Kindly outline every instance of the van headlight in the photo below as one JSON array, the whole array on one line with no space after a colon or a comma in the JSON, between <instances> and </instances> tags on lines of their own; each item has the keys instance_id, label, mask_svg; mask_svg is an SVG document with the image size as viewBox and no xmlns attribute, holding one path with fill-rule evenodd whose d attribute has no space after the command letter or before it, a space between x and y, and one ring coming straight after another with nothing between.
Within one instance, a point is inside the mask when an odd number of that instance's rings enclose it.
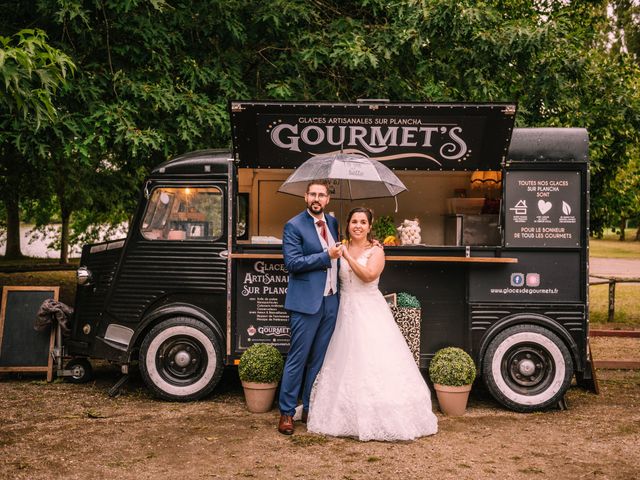
<instances>
[{"instance_id":1,"label":"van headlight","mask_svg":"<svg viewBox=\"0 0 640 480\"><path fill-rule=\"evenodd\" d=\"M82 266L77 269L76 275L77 277L77 285L83 286L90 285L92 281L92 272L86 267Z\"/></svg>"}]
</instances>

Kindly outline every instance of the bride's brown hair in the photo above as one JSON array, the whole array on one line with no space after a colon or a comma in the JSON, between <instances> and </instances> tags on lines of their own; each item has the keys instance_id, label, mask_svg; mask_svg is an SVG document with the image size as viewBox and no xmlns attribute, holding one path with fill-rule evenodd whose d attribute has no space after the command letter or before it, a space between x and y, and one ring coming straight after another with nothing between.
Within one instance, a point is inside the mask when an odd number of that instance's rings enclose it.
<instances>
[{"instance_id":1,"label":"bride's brown hair","mask_svg":"<svg viewBox=\"0 0 640 480\"><path fill-rule=\"evenodd\" d=\"M351 240L349 232L349 226L352 216L356 213L364 213L368 220L370 227L372 227L373 221L373 214L371 210L367 208L363 207L355 207L348 213L345 232L345 238L349 241ZM367 240L370 242L374 241L371 228L367 235Z\"/></svg>"}]
</instances>

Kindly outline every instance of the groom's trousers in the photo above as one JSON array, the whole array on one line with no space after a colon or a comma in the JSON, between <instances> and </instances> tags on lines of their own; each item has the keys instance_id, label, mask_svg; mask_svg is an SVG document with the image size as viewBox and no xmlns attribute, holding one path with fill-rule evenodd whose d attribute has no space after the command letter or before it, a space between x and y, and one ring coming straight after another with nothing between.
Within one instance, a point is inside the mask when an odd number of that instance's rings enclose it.
<instances>
[{"instance_id":1,"label":"groom's trousers","mask_svg":"<svg viewBox=\"0 0 640 480\"><path fill-rule=\"evenodd\" d=\"M308 411L311 390L314 381L321 368L327 348L334 330L338 309L338 295L330 295L324 297L319 311L314 314L305 314L298 312L290 312L291 343L282 378L279 397L279 408L282 415L294 415L303 378L305 378L302 397L304 410Z\"/></svg>"}]
</instances>

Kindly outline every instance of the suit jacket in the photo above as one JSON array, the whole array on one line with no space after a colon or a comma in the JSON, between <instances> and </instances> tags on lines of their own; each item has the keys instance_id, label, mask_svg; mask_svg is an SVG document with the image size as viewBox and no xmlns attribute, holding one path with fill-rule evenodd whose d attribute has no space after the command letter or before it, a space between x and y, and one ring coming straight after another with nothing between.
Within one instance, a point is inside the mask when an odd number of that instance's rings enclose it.
<instances>
[{"instance_id":1,"label":"suit jacket","mask_svg":"<svg viewBox=\"0 0 640 480\"><path fill-rule=\"evenodd\" d=\"M326 282L327 270L331 265L331 260L327 251L323 249L322 245L318 236L314 218L305 210L288 221L284 228L283 241L283 252L285 266L289 273L288 289L285 300L285 306L287 310L310 314L314 314L319 310L323 299ZM338 240L338 222L334 217L325 214L327 225L334 239Z\"/></svg>"}]
</instances>

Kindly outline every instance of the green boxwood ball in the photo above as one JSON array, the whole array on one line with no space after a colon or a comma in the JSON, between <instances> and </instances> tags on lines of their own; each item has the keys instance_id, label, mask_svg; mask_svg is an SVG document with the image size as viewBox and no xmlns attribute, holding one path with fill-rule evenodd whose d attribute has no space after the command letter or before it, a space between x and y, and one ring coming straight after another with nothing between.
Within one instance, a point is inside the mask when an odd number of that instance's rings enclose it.
<instances>
[{"instance_id":1,"label":"green boxwood ball","mask_svg":"<svg viewBox=\"0 0 640 480\"><path fill-rule=\"evenodd\" d=\"M281 378L284 366L284 360L282 355L277 348L268 344L255 344L251 346L242 354L238 368L240 379L244 381L259 383L277 383Z\"/></svg>"},{"instance_id":2,"label":"green boxwood ball","mask_svg":"<svg viewBox=\"0 0 640 480\"><path fill-rule=\"evenodd\" d=\"M448 347L440 350L436 353L430 363L429 370L429 374L431 381L435 384L450 386L460 386L472 384L476 376L476 367L471 357L462 349L455 347Z\"/></svg>"}]
</instances>

